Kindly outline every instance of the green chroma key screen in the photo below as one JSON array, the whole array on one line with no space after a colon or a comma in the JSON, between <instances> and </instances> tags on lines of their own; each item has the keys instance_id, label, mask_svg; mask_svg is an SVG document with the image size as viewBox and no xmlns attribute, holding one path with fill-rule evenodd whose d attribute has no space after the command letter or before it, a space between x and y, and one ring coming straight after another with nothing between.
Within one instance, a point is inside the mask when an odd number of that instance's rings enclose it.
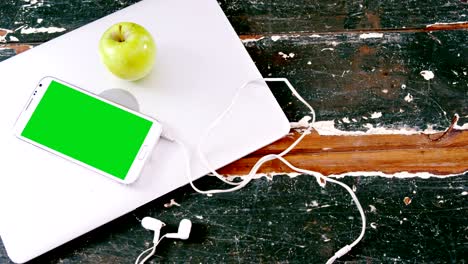
<instances>
[{"instance_id":1,"label":"green chroma key screen","mask_svg":"<svg viewBox=\"0 0 468 264\"><path fill-rule=\"evenodd\" d=\"M148 120L114 106L55 81L52 81L21 134L24 137L79 161L123 180L128 172L153 123Z\"/></svg>"}]
</instances>

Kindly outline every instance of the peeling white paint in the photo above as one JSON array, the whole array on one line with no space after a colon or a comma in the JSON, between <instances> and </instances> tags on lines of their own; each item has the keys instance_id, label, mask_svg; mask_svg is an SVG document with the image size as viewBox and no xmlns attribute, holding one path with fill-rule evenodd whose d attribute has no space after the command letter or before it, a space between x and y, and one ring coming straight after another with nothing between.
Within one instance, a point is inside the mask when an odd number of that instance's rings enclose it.
<instances>
[{"instance_id":1,"label":"peeling white paint","mask_svg":"<svg viewBox=\"0 0 468 264\"><path fill-rule=\"evenodd\" d=\"M463 24L468 23L468 21L462 21L458 22L451 22L449 23L439 22L432 24L426 25L426 29L428 27L436 26L445 25L452 25Z\"/></svg>"},{"instance_id":2,"label":"peeling white paint","mask_svg":"<svg viewBox=\"0 0 468 264\"><path fill-rule=\"evenodd\" d=\"M42 23L43 19L42 18L38 18L37 21L38 24Z\"/></svg>"},{"instance_id":3,"label":"peeling white paint","mask_svg":"<svg viewBox=\"0 0 468 264\"><path fill-rule=\"evenodd\" d=\"M461 126L457 124L453 126L455 127L453 128L460 130L468 130L468 123L466 123Z\"/></svg>"},{"instance_id":4,"label":"peeling white paint","mask_svg":"<svg viewBox=\"0 0 468 264\"><path fill-rule=\"evenodd\" d=\"M169 203L164 204L165 209L166 208L169 208L175 206L176 206L180 207L181 205L174 200L176 199L171 199Z\"/></svg>"},{"instance_id":5,"label":"peeling white paint","mask_svg":"<svg viewBox=\"0 0 468 264\"><path fill-rule=\"evenodd\" d=\"M386 94L388 93L388 89L383 89L382 92Z\"/></svg>"},{"instance_id":6,"label":"peeling white paint","mask_svg":"<svg viewBox=\"0 0 468 264\"><path fill-rule=\"evenodd\" d=\"M329 238L324 234L322 234L321 236L324 242L328 242L332 240Z\"/></svg>"},{"instance_id":7,"label":"peeling white paint","mask_svg":"<svg viewBox=\"0 0 468 264\"><path fill-rule=\"evenodd\" d=\"M373 119L377 119L381 117L382 117L382 113L380 112L375 112L373 113L372 113L370 118Z\"/></svg>"},{"instance_id":8,"label":"peeling white paint","mask_svg":"<svg viewBox=\"0 0 468 264\"><path fill-rule=\"evenodd\" d=\"M345 123L351 123L349 119L350 118L345 117L341 119L343 120L342 121Z\"/></svg>"},{"instance_id":9,"label":"peeling white paint","mask_svg":"<svg viewBox=\"0 0 468 264\"><path fill-rule=\"evenodd\" d=\"M343 178L348 176L352 177L365 176L378 176L386 178L417 178L428 179L432 177L437 178L443 178L455 176L459 176L460 175L468 172L468 171L463 172L459 174L437 175L432 173L426 172L418 172L414 173L405 171L392 174L390 174L384 173L380 171L370 172L359 171L355 172L351 172L345 173L338 175L329 175L329 177L339 178Z\"/></svg>"},{"instance_id":10,"label":"peeling white paint","mask_svg":"<svg viewBox=\"0 0 468 264\"><path fill-rule=\"evenodd\" d=\"M326 51L327 50L334 51L334 48L324 48L320 50L322 51Z\"/></svg>"},{"instance_id":11,"label":"peeling white paint","mask_svg":"<svg viewBox=\"0 0 468 264\"><path fill-rule=\"evenodd\" d=\"M321 38L321 36L317 34L313 34L311 35L310 36L310 37L315 38Z\"/></svg>"},{"instance_id":12,"label":"peeling white paint","mask_svg":"<svg viewBox=\"0 0 468 264\"><path fill-rule=\"evenodd\" d=\"M429 70L424 70L420 72L420 75L423 76L424 79L426 80L430 80L434 78L435 76L433 72Z\"/></svg>"},{"instance_id":13,"label":"peeling white paint","mask_svg":"<svg viewBox=\"0 0 468 264\"><path fill-rule=\"evenodd\" d=\"M313 63L310 61L308 61L307 64L310 65Z\"/></svg>"},{"instance_id":14,"label":"peeling white paint","mask_svg":"<svg viewBox=\"0 0 468 264\"><path fill-rule=\"evenodd\" d=\"M383 33L364 33L359 36L361 40L362 39L377 38L381 38L383 37Z\"/></svg>"},{"instance_id":15,"label":"peeling white paint","mask_svg":"<svg viewBox=\"0 0 468 264\"><path fill-rule=\"evenodd\" d=\"M402 84L401 87L401 89L406 89L407 85L406 87L406 84Z\"/></svg>"},{"instance_id":16,"label":"peeling white paint","mask_svg":"<svg viewBox=\"0 0 468 264\"><path fill-rule=\"evenodd\" d=\"M313 118L309 116L305 116L297 122L290 122L290 126L292 129L299 128L307 128L309 125L309 123L312 119Z\"/></svg>"},{"instance_id":17,"label":"peeling white paint","mask_svg":"<svg viewBox=\"0 0 468 264\"><path fill-rule=\"evenodd\" d=\"M413 97L409 92L404 98L405 101L408 102L412 102L413 101Z\"/></svg>"},{"instance_id":18,"label":"peeling white paint","mask_svg":"<svg viewBox=\"0 0 468 264\"><path fill-rule=\"evenodd\" d=\"M376 229L377 228L377 224L373 222L371 223L370 224L371 228Z\"/></svg>"},{"instance_id":19,"label":"peeling white paint","mask_svg":"<svg viewBox=\"0 0 468 264\"><path fill-rule=\"evenodd\" d=\"M19 40L19 39L13 36L9 36L10 41L14 42L18 42Z\"/></svg>"},{"instance_id":20,"label":"peeling white paint","mask_svg":"<svg viewBox=\"0 0 468 264\"><path fill-rule=\"evenodd\" d=\"M30 4L26 4L22 6L22 8L31 7L29 8L33 7L31 8L36 8L40 7L44 5L44 0L22 0L25 2Z\"/></svg>"},{"instance_id":21,"label":"peeling white paint","mask_svg":"<svg viewBox=\"0 0 468 264\"><path fill-rule=\"evenodd\" d=\"M195 215L196 218L201 220L204 219L203 216L199 215Z\"/></svg>"},{"instance_id":22,"label":"peeling white paint","mask_svg":"<svg viewBox=\"0 0 468 264\"><path fill-rule=\"evenodd\" d=\"M376 212L377 210L375 206L373 205L369 205L370 208L370 212Z\"/></svg>"},{"instance_id":23,"label":"peeling white paint","mask_svg":"<svg viewBox=\"0 0 468 264\"><path fill-rule=\"evenodd\" d=\"M66 30L65 28L52 27L48 27L34 28L23 27L22 29L21 27L21 34L25 34L44 33L53 33L62 32Z\"/></svg>"},{"instance_id":24,"label":"peeling white paint","mask_svg":"<svg viewBox=\"0 0 468 264\"><path fill-rule=\"evenodd\" d=\"M269 180L271 180L276 176L287 176L291 178L294 178L301 175L303 175L299 173L294 172L290 173L267 173L269 174L263 173L258 173L253 176L252 179L256 179L265 178ZM226 178L229 181L233 181L240 178L241 180L244 176L245 178L245 175L227 175Z\"/></svg>"},{"instance_id":25,"label":"peeling white paint","mask_svg":"<svg viewBox=\"0 0 468 264\"><path fill-rule=\"evenodd\" d=\"M466 191L464 191L460 194L463 196L464 196L468 195L468 192Z\"/></svg>"},{"instance_id":26,"label":"peeling white paint","mask_svg":"<svg viewBox=\"0 0 468 264\"><path fill-rule=\"evenodd\" d=\"M276 36L278 35L274 36L271 36L271 40L275 42L279 40L280 38L281 40L281 36Z\"/></svg>"},{"instance_id":27,"label":"peeling white paint","mask_svg":"<svg viewBox=\"0 0 468 264\"><path fill-rule=\"evenodd\" d=\"M293 58L294 58L295 54L293 53L286 54L282 52L278 52L278 55L282 56L284 59Z\"/></svg>"},{"instance_id":28,"label":"peeling white paint","mask_svg":"<svg viewBox=\"0 0 468 264\"><path fill-rule=\"evenodd\" d=\"M417 128L406 127L406 126L399 129L390 129L382 127L375 127L370 123L363 125L369 130L365 131L343 131L335 128L335 120L330 120L328 121L319 121L315 122L313 126L316 131L321 135L347 136L373 135L397 134L406 135L414 135L423 133L426 134L432 134L437 133L441 131L434 130L432 126L428 124L428 128L424 130L420 130ZM295 126L292 128L299 128L299 122L290 123ZM308 125L301 127L304 128Z\"/></svg>"},{"instance_id":29,"label":"peeling white paint","mask_svg":"<svg viewBox=\"0 0 468 264\"><path fill-rule=\"evenodd\" d=\"M453 177L458 176L462 174L468 173L468 171L463 172L460 174L453 174L437 175L432 173L426 172L409 172L405 171L389 174L379 171L356 171L354 172L348 172L340 174L332 174L325 177L329 177L339 179L346 177L372 177L395 178L403 179L412 178L420 178L424 179L435 178L441 178L445 179L448 177ZM287 176L291 178L294 178L298 176L305 175L298 173L275 173L264 174L266 173L260 173L253 176L252 179L259 179L264 177L269 180L272 180L276 176ZM229 180L233 180L239 178L245 177L245 175L232 175L225 177ZM316 177L325 176L319 172L311 171L311 176ZM462 192L461 195L468 195L468 193ZM328 207L331 205L325 205L321 207ZM353 191L356 191L353 185ZM313 209L309 209L306 211L310 211Z\"/></svg>"}]
</instances>

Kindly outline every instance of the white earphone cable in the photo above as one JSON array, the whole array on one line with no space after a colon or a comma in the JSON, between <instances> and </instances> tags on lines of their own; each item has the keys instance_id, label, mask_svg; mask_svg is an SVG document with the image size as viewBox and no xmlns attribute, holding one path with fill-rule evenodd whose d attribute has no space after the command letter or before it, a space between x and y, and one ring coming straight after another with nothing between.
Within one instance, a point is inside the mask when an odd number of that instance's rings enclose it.
<instances>
[{"instance_id":1,"label":"white earphone cable","mask_svg":"<svg viewBox=\"0 0 468 264\"><path fill-rule=\"evenodd\" d=\"M349 245L345 246L336 252L326 263L332 263L337 259L344 255L360 242L364 236L366 227L366 218L363 209L356 196L349 186L339 181L324 176L320 173L298 168L294 166L283 157L299 144L306 135L310 134L316 119L316 115L314 110L300 95L286 78L263 78L249 81L238 88L230 104L208 127L200 138L196 148L197 153L203 164L209 171L219 179L228 184L235 186L227 189L218 189L205 191L200 189L194 185L191 170L191 160L187 146L182 142L176 139L171 140L181 146L186 160L186 175L192 188L197 192L204 194L211 194L232 192L243 188L252 180L261 166L268 161L278 159L294 171L309 175L314 176L320 186L324 187L326 182L329 182L337 184L344 188L350 194L352 199L356 205L361 217L362 223L361 233L355 241ZM227 113L229 113L237 100L241 91L251 83L258 81L284 82L292 92L294 96L298 98L310 111L312 119L307 128L298 139L293 142L290 146L279 154L272 154L266 155L259 159L252 168L248 175L244 176L240 182L231 182L217 172L211 165L202 151L202 146L212 129L218 125Z\"/></svg>"},{"instance_id":2,"label":"white earphone cable","mask_svg":"<svg viewBox=\"0 0 468 264\"><path fill-rule=\"evenodd\" d=\"M157 242L153 244L153 246L147 249L140 253L140 254L137 258L135 262L135 264L143 264L155 254L156 248L161 241L167 236L165 235L163 235ZM145 258L141 260L141 262L140 263L140 258L149 251L151 251Z\"/></svg>"}]
</instances>

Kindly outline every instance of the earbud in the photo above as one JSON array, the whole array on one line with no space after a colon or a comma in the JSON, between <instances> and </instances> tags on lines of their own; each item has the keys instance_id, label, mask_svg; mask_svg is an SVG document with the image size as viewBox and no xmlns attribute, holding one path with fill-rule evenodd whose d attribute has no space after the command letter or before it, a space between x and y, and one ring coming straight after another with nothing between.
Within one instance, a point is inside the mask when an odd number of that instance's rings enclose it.
<instances>
[{"instance_id":1,"label":"earbud","mask_svg":"<svg viewBox=\"0 0 468 264\"><path fill-rule=\"evenodd\" d=\"M190 233L192 225L191 221L188 219L182 219L180 223L178 228L178 232L176 233L169 233L165 235L167 238L180 239L185 240L189 238Z\"/></svg>"},{"instance_id":2,"label":"earbud","mask_svg":"<svg viewBox=\"0 0 468 264\"><path fill-rule=\"evenodd\" d=\"M154 231L154 236L153 243L157 243L159 241L160 231L163 226L165 226L165 224L161 221L157 219L150 217L144 217L141 222L142 226L146 229Z\"/></svg>"}]
</instances>

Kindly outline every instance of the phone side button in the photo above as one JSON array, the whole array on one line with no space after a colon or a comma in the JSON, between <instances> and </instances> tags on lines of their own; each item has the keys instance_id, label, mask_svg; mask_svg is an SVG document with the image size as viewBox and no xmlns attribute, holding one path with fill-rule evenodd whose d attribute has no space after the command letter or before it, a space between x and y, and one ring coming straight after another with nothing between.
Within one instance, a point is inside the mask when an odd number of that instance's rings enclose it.
<instances>
[{"instance_id":1,"label":"phone side button","mask_svg":"<svg viewBox=\"0 0 468 264\"><path fill-rule=\"evenodd\" d=\"M138 156L139 161L140 160L143 160L146 156L148 151L148 147L146 145L144 146L143 146Z\"/></svg>"}]
</instances>

